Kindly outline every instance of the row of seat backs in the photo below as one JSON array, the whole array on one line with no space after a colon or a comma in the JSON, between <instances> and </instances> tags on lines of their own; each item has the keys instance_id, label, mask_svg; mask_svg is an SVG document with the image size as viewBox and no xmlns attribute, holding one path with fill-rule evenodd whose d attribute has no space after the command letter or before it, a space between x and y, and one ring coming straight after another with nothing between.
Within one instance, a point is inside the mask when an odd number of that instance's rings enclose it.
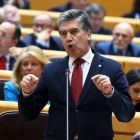
<instances>
[{"instance_id":1,"label":"row of seat backs","mask_svg":"<svg viewBox=\"0 0 140 140\"><path fill-rule=\"evenodd\" d=\"M38 118L30 122L26 122L22 120L21 119L18 111L14 110L15 111L7 111L0 114L0 140L43 140L45 130L47 122L49 116L48 113L44 112L42 112L40 113Z\"/></svg>"}]
</instances>

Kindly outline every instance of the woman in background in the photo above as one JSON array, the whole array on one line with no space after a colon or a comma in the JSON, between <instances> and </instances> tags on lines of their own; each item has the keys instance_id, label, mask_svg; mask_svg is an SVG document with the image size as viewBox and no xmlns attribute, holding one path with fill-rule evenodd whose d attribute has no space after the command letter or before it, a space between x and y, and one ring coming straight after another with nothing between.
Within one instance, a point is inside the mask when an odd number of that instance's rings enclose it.
<instances>
[{"instance_id":1,"label":"woman in background","mask_svg":"<svg viewBox=\"0 0 140 140\"><path fill-rule=\"evenodd\" d=\"M21 52L16 61L15 65L13 69L12 77L11 81L6 83L4 87L4 93L6 102L7 101L18 101L18 96L21 90L20 83L20 82L25 75L29 74L33 74L38 77L40 76L45 65L49 63L49 61L46 57L42 50L40 48L33 46L29 46L31 47L25 47Z\"/></svg>"},{"instance_id":2,"label":"woman in background","mask_svg":"<svg viewBox=\"0 0 140 140\"><path fill-rule=\"evenodd\" d=\"M126 77L128 81L129 85L130 94L133 101L133 103L135 106L136 111L140 112L140 69L136 68L132 69L126 74Z\"/></svg>"}]
</instances>

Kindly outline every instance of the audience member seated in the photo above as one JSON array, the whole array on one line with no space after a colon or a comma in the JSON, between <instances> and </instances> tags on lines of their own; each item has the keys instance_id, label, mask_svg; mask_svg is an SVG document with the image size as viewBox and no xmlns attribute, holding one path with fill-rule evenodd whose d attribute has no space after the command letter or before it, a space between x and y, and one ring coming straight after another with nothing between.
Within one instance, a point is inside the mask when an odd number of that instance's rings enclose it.
<instances>
[{"instance_id":1,"label":"audience member seated","mask_svg":"<svg viewBox=\"0 0 140 140\"><path fill-rule=\"evenodd\" d=\"M129 89L130 93L133 103L135 106L136 111L140 112L140 69L136 68L132 69L126 74L126 76L129 86Z\"/></svg>"},{"instance_id":2,"label":"audience member seated","mask_svg":"<svg viewBox=\"0 0 140 140\"><path fill-rule=\"evenodd\" d=\"M20 92L21 88L20 86L20 82L25 75L29 74L33 74L38 77L40 76L43 69L45 65L49 63L49 61L46 57L42 50L40 48L33 46L28 46L30 47L25 47L20 54L19 57L18 57L13 69L12 80L11 82L7 82L4 87L4 93L6 102L7 101L18 101L18 96Z\"/></svg>"},{"instance_id":3,"label":"audience member seated","mask_svg":"<svg viewBox=\"0 0 140 140\"><path fill-rule=\"evenodd\" d=\"M103 21L105 14L105 10L102 6L97 3L93 3L91 4L86 7L84 11L89 15L92 27L92 33L95 34L100 34L111 35L112 33L111 29L104 27L103 26Z\"/></svg>"},{"instance_id":4,"label":"audience member seated","mask_svg":"<svg viewBox=\"0 0 140 140\"><path fill-rule=\"evenodd\" d=\"M30 9L30 2L27 0L0 0L0 7L4 6L6 4L11 4L17 7L17 8L24 9Z\"/></svg>"},{"instance_id":5,"label":"audience member seated","mask_svg":"<svg viewBox=\"0 0 140 140\"><path fill-rule=\"evenodd\" d=\"M12 70L13 67L16 60L12 55L10 52L10 50L11 48L16 46L18 42L21 35L21 31L19 26L13 21L8 20L10 21L6 21L2 23L1 22L0 29L0 69L3 70Z\"/></svg>"},{"instance_id":6,"label":"audience member seated","mask_svg":"<svg viewBox=\"0 0 140 140\"><path fill-rule=\"evenodd\" d=\"M12 5L8 4L6 4L6 5L2 7L0 11L0 15L2 22L9 20L11 20L15 22L21 26L22 27L26 27L23 25L21 25L21 17L19 13L18 8Z\"/></svg>"},{"instance_id":7,"label":"audience member seated","mask_svg":"<svg viewBox=\"0 0 140 140\"><path fill-rule=\"evenodd\" d=\"M88 4L88 0L68 0L70 1L66 3L66 4L58 6L52 7L54 8L48 9L51 11L60 12L64 12L71 9L78 9L83 11Z\"/></svg>"},{"instance_id":8,"label":"audience member seated","mask_svg":"<svg viewBox=\"0 0 140 140\"><path fill-rule=\"evenodd\" d=\"M21 39L20 40L18 44L19 47L23 47L31 45L34 45L42 49L51 50L62 50L60 51L64 50L61 39L59 38L61 37L53 37L52 38L51 33L53 29L53 21L51 17L47 14L40 14L36 16L33 21L33 27L34 33L30 34L26 36Z\"/></svg>"},{"instance_id":9,"label":"audience member seated","mask_svg":"<svg viewBox=\"0 0 140 140\"><path fill-rule=\"evenodd\" d=\"M131 12L127 13L124 15L123 16L123 17L130 18L140 19L140 0L134 0L133 7Z\"/></svg>"},{"instance_id":10,"label":"audience member seated","mask_svg":"<svg viewBox=\"0 0 140 140\"><path fill-rule=\"evenodd\" d=\"M140 140L140 131L138 132L133 136L131 140Z\"/></svg>"},{"instance_id":11,"label":"audience member seated","mask_svg":"<svg viewBox=\"0 0 140 140\"><path fill-rule=\"evenodd\" d=\"M97 49L99 53L109 55L114 55L127 56L140 57L140 46L131 42L134 36L134 31L131 25L127 23L123 23L125 22L121 23L120 23L115 26L113 30L113 40L105 42L101 42L97 44Z\"/></svg>"}]
</instances>

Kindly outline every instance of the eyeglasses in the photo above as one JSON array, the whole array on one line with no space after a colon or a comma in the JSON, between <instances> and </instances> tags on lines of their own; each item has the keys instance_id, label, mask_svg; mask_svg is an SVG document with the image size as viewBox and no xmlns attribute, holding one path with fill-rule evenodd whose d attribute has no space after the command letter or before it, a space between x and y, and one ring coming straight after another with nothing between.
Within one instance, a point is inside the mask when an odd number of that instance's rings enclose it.
<instances>
[{"instance_id":1,"label":"eyeglasses","mask_svg":"<svg viewBox=\"0 0 140 140\"><path fill-rule=\"evenodd\" d=\"M42 25L36 24L32 25L36 28L40 27L40 28L44 29L49 28L52 26L50 25L44 24Z\"/></svg>"},{"instance_id":2,"label":"eyeglasses","mask_svg":"<svg viewBox=\"0 0 140 140\"><path fill-rule=\"evenodd\" d=\"M0 30L0 36L4 38L10 38L15 39L15 38L8 34Z\"/></svg>"}]
</instances>

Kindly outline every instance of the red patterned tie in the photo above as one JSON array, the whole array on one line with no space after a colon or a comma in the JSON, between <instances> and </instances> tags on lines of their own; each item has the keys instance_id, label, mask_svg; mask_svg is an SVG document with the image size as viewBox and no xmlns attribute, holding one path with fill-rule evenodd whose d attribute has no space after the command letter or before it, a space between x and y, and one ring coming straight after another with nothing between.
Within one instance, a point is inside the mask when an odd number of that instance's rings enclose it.
<instances>
[{"instance_id":1,"label":"red patterned tie","mask_svg":"<svg viewBox=\"0 0 140 140\"><path fill-rule=\"evenodd\" d=\"M0 58L0 69L2 70L6 70L6 58L7 57L3 56L1 57Z\"/></svg>"},{"instance_id":2,"label":"red patterned tie","mask_svg":"<svg viewBox=\"0 0 140 140\"><path fill-rule=\"evenodd\" d=\"M83 59L77 59L74 61L75 65L72 76L71 85L72 93L74 100L76 106L78 102L79 101L79 97L80 97L83 85L83 74L82 70L81 65L84 61Z\"/></svg>"}]
</instances>

